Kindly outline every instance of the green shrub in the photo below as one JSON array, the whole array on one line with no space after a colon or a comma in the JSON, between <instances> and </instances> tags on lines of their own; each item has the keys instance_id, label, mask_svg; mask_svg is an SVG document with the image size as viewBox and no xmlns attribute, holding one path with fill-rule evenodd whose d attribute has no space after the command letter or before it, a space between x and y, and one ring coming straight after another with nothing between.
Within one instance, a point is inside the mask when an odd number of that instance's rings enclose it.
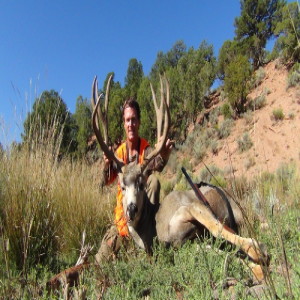
<instances>
[{"instance_id":1,"label":"green shrub","mask_svg":"<svg viewBox=\"0 0 300 300\"><path fill-rule=\"evenodd\" d=\"M205 144L197 142L193 145L193 149L194 159L195 157L197 161L201 161L205 156L206 152L206 148Z\"/></svg>"},{"instance_id":2,"label":"green shrub","mask_svg":"<svg viewBox=\"0 0 300 300\"><path fill-rule=\"evenodd\" d=\"M300 62L300 44L299 39L300 35L299 31L300 15L300 10L299 1L294 1L289 3L285 4L280 13L281 15L279 22L275 25L274 32L275 36L278 36L275 43L273 51L276 51L280 56L280 60L285 64L289 64L293 62Z\"/></svg>"},{"instance_id":3,"label":"green shrub","mask_svg":"<svg viewBox=\"0 0 300 300\"><path fill-rule=\"evenodd\" d=\"M221 112L225 119L231 119L233 115L233 112L231 107L229 103L225 102L227 103L224 103L221 107Z\"/></svg>"},{"instance_id":4,"label":"green shrub","mask_svg":"<svg viewBox=\"0 0 300 300\"><path fill-rule=\"evenodd\" d=\"M217 154L219 149L218 148L218 141L216 139L212 139L214 140L211 140L210 145L211 152L216 155Z\"/></svg>"},{"instance_id":5,"label":"green shrub","mask_svg":"<svg viewBox=\"0 0 300 300\"><path fill-rule=\"evenodd\" d=\"M220 92L220 100L223 101L226 99L226 93L223 88Z\"/></svg>"},{"instance_id":6,"label":"green shrub","mask_svg":"<svg viewBox=\"0 0 300 300\"><path fill-rule=\"evenodd\" d=\"M224 88L228 96L229 101L234 111L238 114L244 113L247 96L249 90L250 80L252 75L251 68L251 64L250 64L247 56L237 55L227 66L225 70Z\"/></svg>"},{"instance_id":7,"label":"green shrub","mask_svg":"<svg viewBox=\"0 0 300 300\"><path fill-rule=\"evenodd\" d=\"M242 114L242 116L244 119L246 124L248 125L252 123L253 119L253 112L249 110L247 111L246 112Z\"/></svg>"},{"instance_id":8,"label":"green shrub","mask_svg":"<svg viewBox=\"0 0 300 300\"><path fill-rule=\"evenodd\" d=\"M225 119L221 124L218 130L218 137L221 139L228 137L230 135L231 129L234 123L233 122L231 119Z\"/></svg>"},{"instance_id":9,"label":"green shrub","mask_svg":"<svg viewBox=\"0 0 300 300\"><path fill-rule=\"evenodd\" d=\"M239 151L242 152L249 150L253 145L253 143L248 133L244 133L242 137L243 138L241 138L237 140Z\"/></svg>"},{"instance_id":10,"label":"green shrub","mask_svg":"<svg viewBox=\"0 0 300 300\"><path fill-rule=\"evenodd\" d=\"M218 124L219 110L220 109L215 109L210 113L209 118L209 119L211 126L214 126Z\"/></svg>"},{"instance_id":11,"label":"green shrub","mask_svg":"<svg viewBox=\"0 0 300 300\"><path fill-rule=\"evenodd\" d=\"M198 181L211 182L212 178L221 175L219 176L223 176L223 171L214 165L210 165L212 166L208 166L208 169L205 168L201 170L198 180Z\"/></svg>"},{"instance_id":12,"label":"green shrub","mask_svg":"<svg viewBox=\"0 0 300 300\"><path fill-rule=\"evenodd\" d=\"M288 114L288 116L290 120L294 120L295 118L295 113L291 112Z\"/></svg>"},{"instance_id":13,"label":"green shrub","mask_svg":"<svg viewBox=\"0 0 300 300\"><path fill-rule=\"evenodd\" d=\"M210 139L216 136L217 132L215 128L210 127L208 128L207 128L205 132L207 140L208 139Z\"/></svg>"},{"instance_id":14,"label":"green shrub","mask_svg":"<svg viewBox=\"0 0 300 300\"><path fill-rule=\"evenodd\" d=\"M254 99L253 104L254 107L253 107L255 110L263 108L266 104L266 98L264 94L263 94L259 96Z\"/></svg>"},{"instance_id":15,"label":"green shrub","mask_svg":"<svg viewBox=\"0 0 300 300\"><path fill-rule=\"evenodd\" d=\"M252 80L252 86L254 87L258 87L262 82L265 77L266 74L264 69L265 68L261 67L255 72L254 78Z\"/></svg>"},{"instance_id":16,"label":"green shrub","mask_svg":"<svg viewBox=\"0 0 300 300\"><path fill-rule=\"evenodd\" d=\"M288 75L287 82L287 88L294 87L294 86L298 86L300 83L300 63L296 63L292 68L289 73Z\"/></svg>"},{"instance_id":17,"label":"green shrub","mask_svg":"<svg viewBox=\"0 0 300 300\"><path fill-rule=\"evenodd\" d=\"M284 117L283 109L281 108L276 108L278 109L274 109L272 113L273 115L273 119L274 117L275 121L283 120L285 116Z\"/></svg>"},{"instance_id":18,"label":"green shrub","mask_svg":"<svg viewBox=\"0 0 300 300\"><path fill-rule=\"evenodd\" d=\"M186 170L190 170L192 169L192 165L190 161L190 158L188 157L184 157L181 162L182 163L177 163L176 179L176 183L178 183L181 179L183 176L183 174L181 169L183 166Z\"/></svg>"},{"instance_id":19,"label":"green shrub","mask_svg":"<svg viewBox=\"0 0 300 300\"><path fill-rule=\"evenodd\" d=\"M271 94L271 90L267 87L266 86L263 90L263 94L266 95L267 95Z\"/></svg>"},{"instance_id":20,"label":"green shrub","mask_svg":"<svg viewBox=\"0 0 300 300\"><path fill-rule=\"evenodd\" d=\"M266 98L265 93L263 93L252 100L248 102L247 109L254 111L262 108L266 105Z\"/></svg>"}]
</instances>

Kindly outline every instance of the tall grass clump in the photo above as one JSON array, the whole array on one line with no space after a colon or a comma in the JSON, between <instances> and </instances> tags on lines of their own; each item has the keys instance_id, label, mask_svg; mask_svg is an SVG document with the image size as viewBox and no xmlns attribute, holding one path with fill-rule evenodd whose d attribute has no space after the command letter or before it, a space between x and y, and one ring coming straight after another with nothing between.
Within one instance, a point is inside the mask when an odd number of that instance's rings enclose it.
<instances>
[{"instance_id":1,"label":"tall grass clump","mask_svg":"<svg viewBox=\"0 0 300 300\"><path fill-rule=\"evenodd\" d=\"M106 225L109 221L109 215L108 211L112 211L111 202L111 197L106 196L100 192L97 178L90 167L84 161L73 161L66 157L60 157L59 146L60 140L47 138L49 140L35 138L24 143L1 157L0 170L0 235L0 259L3 267L0 272L3 278L11 276L13 272L21 272L22 276L27 276L29 270L40 265L56 271L60 268L58 264L61 260L72 263L78 255L82 233L85 229L87 236L87 243L98 245Z\"/></svg>"},{"instance_id":2,"label":"tall grass clump","mask_svg":"<svg viewBox=\"0 0 300 300\"><path fill-rule=\"evenodd\" d=\"M299 206L300 188L299 181L300 177L299 172L293 164L283 164L278 167L275 173L264 173L259 177L257 177L252 188L247 201L252 202L257 216L269 225L267 231L259 230L258 233L267 245L272 258L271 265L274 266L272 277L273 283L279 297L286 298L288 294L291 298L299 298L299 276L298 271L300 266L298 256L299 243L300 239L299 226Z\"/></svg>"},{"instance_id":3,"label":"tall grass clump","mask_svg":"<svg viewBox=\"0 0 300 300\"><path fill-rule=\"evenodd\" d=\"M283 120L285 116L282 108L278 108L274 109L272 113L272 116L276 122L277 121Z\"/></svg>"}]
</instances>

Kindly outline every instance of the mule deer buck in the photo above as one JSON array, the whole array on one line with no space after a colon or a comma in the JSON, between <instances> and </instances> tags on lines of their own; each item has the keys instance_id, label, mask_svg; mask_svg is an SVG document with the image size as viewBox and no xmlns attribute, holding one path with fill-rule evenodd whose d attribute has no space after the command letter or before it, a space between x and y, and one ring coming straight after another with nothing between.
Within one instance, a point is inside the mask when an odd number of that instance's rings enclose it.
<instances>
[{"instance_id":1,"label":"mule deer buck","mask_svg":"<svg viewBox=\"0 0 300 300\"><path fill-rule=\"evenodd\" d=\"M173 191L163 199L156 214L152 208L145 189L148 172L148 167L151 162L162 150L167 140L170 124L169 99L169 83L165 77L160 77L160 105L158 105L156 95L150 83L157 121L157 137L158 141L155 148L144 160L142 165L134 163L124 164L107 145L108 139L108 122L107 118L108 100L111 78L107 82L104 110L100 106L102 95L98 95L97 78L94 79L92 87L92 96L93 110L92 121L94 132L102 150L106 156L116 164L118 172L118 178L123 194L123 206L130 234L137 245L149 253L151 253L154 238L157 236L159 242L177 246L188 240L204 234L205 230L210 232L214 237L223 239L236 246L250 258L253 262L261 264L269 264L269 259L268 255L260 244L255 239L242 237L237 234L237 226L241 223L243 218L241 212L232 199L226 197L225 193L221 189L208 185L204 185L199 188L209 205L207 205L197 198L193 190L183 191ZM76 270L80 272L80 265Z\"/></svg>"},{"instance_id":2,"label":"mule deer buck","mask_svg":"<svg viewBox=\"0 0 300 300\"><path fill-rule=\"evenodd\" d=\"M204 229L208 230L214 237L220 237L238 247L256 263L267 262L267 257L257 241L251 238L244 238L231 231L227 226L232 226L237 218L237 224L241 219L241 215L236 204L231 200L227 199L218 189L208 185L200 188L202 193L208 201L209 207L196 197L193 191L172 191L162 202L155 216L151 214L150 202L144 189L147 175L147 166L162 150L166 142L170 125L169 98L169 83L165 77L160 77L160 106L158 107L156 96L151 84L152 97L155 107L157 122L157 135L158 141L154 150L144 159L144 163L140 165L133 163L126 165L109 148L106 143L108 136L107 117L107 102L106 100L104 113L100 106L100 97L98 96L97 79L93 81L93 99L94 107L92 119L94 131L101 148L107 157L115 162L117 166L119 180L123 193L123 208L126 215L129 231L136 244L151 253L153 238L157 235L159 241L168 244L178 245L189 239L203 235ZM101 120L105 139L103 138L98 120ZM109 81L106 92L109 93Z\"/></svg>"}]
</instances>

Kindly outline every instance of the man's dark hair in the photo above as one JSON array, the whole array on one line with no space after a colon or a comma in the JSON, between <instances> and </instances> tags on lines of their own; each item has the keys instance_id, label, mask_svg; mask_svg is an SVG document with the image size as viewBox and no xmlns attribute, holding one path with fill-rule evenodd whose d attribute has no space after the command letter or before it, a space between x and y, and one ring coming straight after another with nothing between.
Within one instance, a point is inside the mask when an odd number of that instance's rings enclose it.
<instances>
[{"instance_id":1,"label":"man's dark hair","mask_svg":"<svg viewBox=\"0 0 300 300\"><path fill-rule=\"evenodd\" d=\"M129 107L135 109L135 112L136 110L138 120L140 121L140 108L138 102L134 99L130 98L126 100L123 106L122 112L122 116L124 119L124 113L125 109Z\"/></svg>"}]
</instances>

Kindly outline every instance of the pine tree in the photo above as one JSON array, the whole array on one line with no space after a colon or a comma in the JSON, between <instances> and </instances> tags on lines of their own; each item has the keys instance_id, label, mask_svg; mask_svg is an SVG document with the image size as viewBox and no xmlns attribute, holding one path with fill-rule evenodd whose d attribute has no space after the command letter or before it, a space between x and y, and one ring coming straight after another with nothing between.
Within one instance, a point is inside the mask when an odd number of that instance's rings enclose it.
<instances>
[{"instance_id":1,"label":"pine tree","mask_svg":"<svg viewBox=\"0 0 300 300\"><path fill-rule=\"evenodd\" d=\"M264 54L264 49L268 40L274 35L274 30L276 25L280 19L281 9L286 2L282 0L241 0L241 16L235 19L235 27L236 39L244 44L249 51L249 56L252 61L254 69L256 69L263 64Z\"/></svg>"}]
</instances>

